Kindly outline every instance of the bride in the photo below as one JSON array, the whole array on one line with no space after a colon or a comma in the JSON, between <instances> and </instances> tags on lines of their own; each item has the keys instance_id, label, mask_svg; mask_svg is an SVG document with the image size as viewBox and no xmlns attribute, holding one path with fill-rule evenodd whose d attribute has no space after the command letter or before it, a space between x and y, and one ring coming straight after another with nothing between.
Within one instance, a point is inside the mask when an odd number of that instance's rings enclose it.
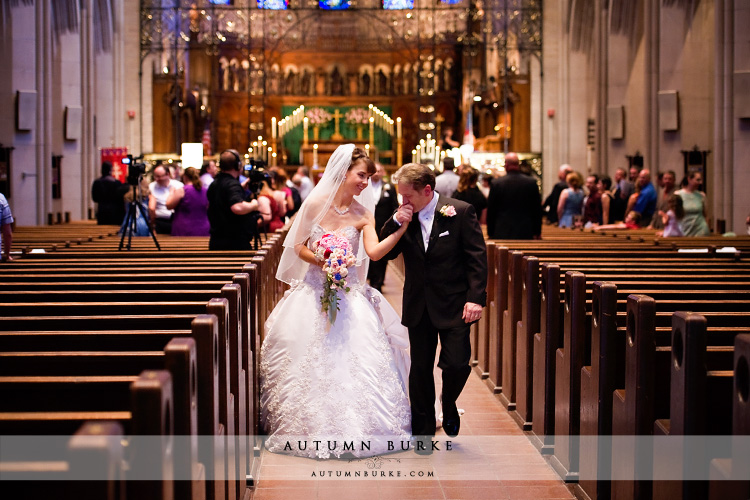
<instances>
[{"instance_id":1,"label":"bride","mask_svg":"<svg viewBox=\"0 0 750 500\"><path fill-rule=\"evenodd\" d=\"M339 457L344 454L365 457L400 450L410 439L410 408L407 396L409 359L407 330L400 323L400 318L380 293L366 284L368 257L377 261L394 247L408 226L405 222L399 230L381 242L376 233L373 211L375 201L367 180L375 171L374 163L361 148L348 144L338 147L331 157L321 180L303 204L285 240L277 278L292 286L267 320L261 354L261 423L267 435L266 446L269 451L319 458ZM345 272L339 271L346 281L347 290L330 291L330 282L315 251L324 235L333 236L355 255ZM332 297L326 312L321 298Z\"/></svg>"}]
</instances>

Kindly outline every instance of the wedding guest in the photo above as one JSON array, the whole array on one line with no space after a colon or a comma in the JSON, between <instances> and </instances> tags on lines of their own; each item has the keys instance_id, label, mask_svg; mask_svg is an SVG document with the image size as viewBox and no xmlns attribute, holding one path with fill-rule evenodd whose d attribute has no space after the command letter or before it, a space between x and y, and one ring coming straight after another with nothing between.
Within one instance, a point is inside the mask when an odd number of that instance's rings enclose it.
<instances>
[{"instance_id":1,"label":"wedding guest","mask_svg":"<svg viewBox=\"0 0 750 500\"><path fill-rule=\"evenodd\" d=\"M149 217L152 229L157 233L162 234L171 234L172 224L172 219L174 212L166 207L166 201L171 188L184 187L183 183L171 178L169 171L164 165L160 164L153 168L153 175L154 181L149 184Z\"/></svg>"},{"instance_id":2,"label":"wedding guest","mask_svg":"<svg viewBox=\"0 0 750 500\"><path fill-rule=\"evenodd\" d=\"M669 198L668 209L666 212L660 210L659 215L662 222L663 229L662 236L667 237L681 237L683 234L679 224L684 217L685 213L681 196L673 193Z\"/></svg>"},{"instance_id":3,"label":"wedding guest","mask_svg":"<svg viewBox=\"0 0 750 500\"><path fill-rule=\"evenodd\" d=\"M207 214L208 203L207 188L203 185L196 168L188 167L183 174L184 187L176 187L170 186L170 192L167 198L166 207L174 210L174 217L172 223L172 236L209 236L210 226Z\"/></svg>"},{"instance_id":4,"label":"wedding guest","mask_svg":"<svg viewBox=\"0 0 750 500\"><path fill-rule=\"evenodd\" d=\"M288 186L288 178L285 171L281 168L277 167L271 167L269 170L272 182L272 188L277 192L281 193L280 197L283 197L283 202L286 208L285 213L286 216L291 216L290 212L293 214L295 210L295 203L291 187Z\"/></svg>"},{"instance_id":5,"label":"wedding guest","mask_svg":"<svg viewBox=\"0 0 750 500\"><path fill-rule=\"evenodd\" d=\"M593 225L603 224L603 211L602 196L598 189L598 176L594 175L591 175L586 178L586 188L588 189L589 193L584 204L582 221L585 227L589 227Z\"/></svg>"},{"instance_id":6,"label":"wedding guest","mask_svg":"<svg viewBox=\"0 0 750 500\"><path fill-rule=\"evenodd\" d=\"M669 210L669 199L676 189L676 175L673 170L662 173L660 187L661 185L661 192L658 197L657 204L657 211L666 212ZM649 227L655 229L663 229L662 219L661 217L654 217Z\"/></svg>"},{"instance_id":7,"label":"wedding guest","mask_svg":"<svg viewBox=\"0 0 750 500\"><path fill-rule=\"evenodd\" d=\"M680 223L680 228L685 236L708 236L710 232L707 222L706 217L705 194L699 190L703 181L701 172L695 170L687 178L687 185L682 189L676 192L682 199L685 214Z\"/></svg>"},{"instance_id":8,"label":"wedding guest","mask_svg":"<svg viewBox=\"0 0 750 500\"><path fill-rule=\"evenodd\" d=\"M399 204L395 187L384 179L385 170L382 164L375 162L375 172L370 178L370 184L373 191L373 197L375 201L374 215L376 232L379 233L385 223L394 213L397 209ZM371 261L369 267L367 277L371 286L381 292L387 268L387 261L383 259L376 261Z\"/></svg>"},{"instance_id":9,"label":"wedding guest","mask_svg":"<svg viewBox=\"0 0 750 500\"><path fill-rule=\"evenodd\" d=\"M96 213L98 225L120 225L124 219L125 209L123 196L127 188L119 180L114 178L111 174L113 166L109 161L103 161L101 167L101 177L95 180L92 186L92 199L97 205L97 209Z\"/></svg>"},{"instance_id":10,"label":"wedding guest","mask_svg":"<svg viewBox=\"0 0 750 500\"><path fill-rule=\"evenodd\" d=\"M452 139L453 131L452 127L446 127L443 131L442 137L442 141L440 147L444 151L460 147L460 143Z\"/></svg>"},{"instance_id":11,"label":"wedding guest","mask_svg":"<svg viewBox=\"0 0 750 500\"><path fill-rule=\"evenodd\" d=\"M541 237L541 220L542 216L541 197L535 180L521 172L517 154L511 152L505 156L505 167L507 174L492 181L489 196L487 202L487 233L490 238L499 239L537 239Z\"/></svg>"},{"instance_id":12,"label":"wedding guest","mask_svg":"<svg viewBox=\"0 0 750 500\"><path fill-rule=\"evenodd\" d=\"M557 212L557 208L561 194L567 187L566 176L573 171L571 166L567 164L564 164L559 167L558 176L559 181L553 188L549 195L545 199L543 203L543 210L547 217L548 222L551 224L556 224L559 220Z\"/></svg>"},{"instance_id":13,"label":"wedding guest","mask_svg":"<svg viewBox=\"0 0 750 500\"><path fill-rule=\"evenodd\" d=\"M10 254L10 251L12 243L12 225L14 221L8 202L4 195L0 192L0 260L4 262L13 260Z\"/></svg>"},{"instance_id":14,"label":"wedding guest","mask_svg":"<svg viewBox=\"0 0 750 500\"><path fill-rule=\"evenodd\" d=\"M293 183L297 181L300 183L298 188L301 199L304 201L310 193L314 187L314 183L310 178L310 172L308 167L304 166L300 166L297 171L293 179Z\"/></svg>"},{"instance_id":15,"label":"wedding guest","mask_svg":"<svg viewBox=\"0 0 750 500\"><path fill-rule=\"evenodd\" d=\"M435 191L446 196L451 196L458 186L459 178L460 176L454 170L454 158L446 156L443 160L443 172L436 177L435 186ZM459 174L460 172L460 166L459 168Z\"/></svg>"},{"instance_id":16,"label":"wedding guest","mask_svg":"<svg viewBox=\"0 0 750 500\"><path fill-rule=\"evenodd\" d=\"M284 222L282 219L286 212L286 201L278 196L278 192L274 191L271 186L271 176L267 174L260 182L260 188L257 192L258 207L263 219L263 224L266 232L272 233L284 226Z\"/></svg>"},{"instance_id":17,"label":"wedding guest","mask_svg":"<svg viewBox=\"0 0 750 500\"><path fill-rule=\"evenodd\" d=\"M258 210L258 200L245 201L245 194L238 180L241 162L240 157L236 150L226 150L221 154L219 167L220 171L207 191L209 201L208 214L210 227L209 250L252 250L251 240L255 233L251 224L252 218L251 213Z\"/></svg>"},{"instance_id":18,"label":"wedding guest","mask_svg":"<svg viewBox=\"0 0 750 500\"><path fill-rule=\"evenodd\" d=\"M452 195L453 198L466 202L473 205L478 219L482 222L487 203L487 199L478 186L479 172L471 166L463 170L460 176L458 186Z\"/></svg>"},{"instance_id":19,"label":"wedding guest","mask_svg":"<svg viewBox=\"0 0 750 500\"><path fill-rule=\"evenodd\" d=\"M643 169L638 173L637 184L639 190L637 199L632 209L641 214L640 225L647 226L650 222L656 209L657 193L651 181L650 171L647 169Z\"/></svg>"},{"instance_id":20,"label":"wedding guest","mask_svg":"<svg viewBox=\"0 0 750 500\"><path fill-rule=\"evenodd\" d=\"M563 228L568 227L573 227L574 222L574 218L582 214L584 193L581 187L581 176L576 172L571 172L566 177L566 182L568 186L561 194L558 203L557 211L559 220L559 227Z\"/></svg>"},{"instance_id":21,"label":"wedding guest","mask_svg":"<svg viewBox=\"0 0 750 500\"><path fill-rule=\"evenodd\" d=\"M601 225L593 228L594 231L598 231L612 229L639 229L640 214L634 211L630 211L626 217L624 222L614 223L613 224Z\"/></svg>"},{"instance_id":22,"label":"wedding guest","mask_svg":"<svg viewBox=\"0 0 750 500\"><path fill-rule=\"evenodd\" d=\"M598 185L598 190L601 194L602 212L602 224L608 224L614 221L613 212L615 207L614 200L614 196L610 190L612 185L612 181L610 177L605 175L600 178Z\"/></svg>"},{"instance_id":23,"label":"wedding guest","mask_svg":"<svg viewBox=\"0 0 750 500\"><path fill-rule=\"evenodd\" d=\"M214 160L210 160L202 165L200 173L200 178L203 185L207 190L213 181L219 170Z\"/></svg>"}]
</instances>

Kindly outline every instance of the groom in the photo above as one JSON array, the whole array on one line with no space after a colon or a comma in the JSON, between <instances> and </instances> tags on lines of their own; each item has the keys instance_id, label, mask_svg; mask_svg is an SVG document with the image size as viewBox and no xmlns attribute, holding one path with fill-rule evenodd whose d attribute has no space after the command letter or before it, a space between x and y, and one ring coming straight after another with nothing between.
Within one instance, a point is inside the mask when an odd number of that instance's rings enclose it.
<instances>
[{"instance_id":1,"label":"groom","mask_svg":"<svg viewBox=\"0 0 750 500\"><path fill-rule=\"evenodd\" d=\"M472 205L441 195L434 191L435 175L426 165L411 163L400 168L394 176L403 199L400 207L384 226L380 234L381 239L396 231L401 224L412 221L397 245L385 258L392 259L402 252L405 264L402 322L409 330L412 363L409 378L409 387L412 415L412 434L416 436L434 436L436 428L435 408L434 361L439 336L441 347L438 365L442 370L442 384L443 428L448 436L454 437L459 433L460 422L456 401L470 373L470 324L479 320L486 301L487 265L486 248L482 232Z\"/></svg>"}]
</instances>

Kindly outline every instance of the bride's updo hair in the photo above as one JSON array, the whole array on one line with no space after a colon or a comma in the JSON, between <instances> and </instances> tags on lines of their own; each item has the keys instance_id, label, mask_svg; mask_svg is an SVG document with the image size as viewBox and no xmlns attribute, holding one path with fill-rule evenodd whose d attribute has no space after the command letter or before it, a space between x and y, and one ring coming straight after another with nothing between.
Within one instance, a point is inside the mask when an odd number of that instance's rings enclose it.
<instances>
[{"instance_id":1,"label":"bride's updo hair","mask_svg":"<svg viewBox=\"0 0 750 500\"><path fill-rule=\"evenodd\" d=\"M375 174L377 170L375 164L371 158L369 157L364 149L355 146L352 155L351 163L346 171L351 170L352 167L356 162L361 160L365 162L366 170L369 176L371 176Z\"/></svg>"}]
</instances>

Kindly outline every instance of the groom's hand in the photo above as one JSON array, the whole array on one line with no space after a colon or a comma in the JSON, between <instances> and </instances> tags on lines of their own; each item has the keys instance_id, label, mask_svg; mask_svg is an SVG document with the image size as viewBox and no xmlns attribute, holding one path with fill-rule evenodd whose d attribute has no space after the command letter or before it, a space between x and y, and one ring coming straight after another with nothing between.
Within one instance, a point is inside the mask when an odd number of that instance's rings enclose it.
<instances>
[{"instance_id":1,"label":"groom's hand","mask_svg":"<svg viewBox=\"0 0 750 500\"><path fill-rule=\"evenodd\" d=\"M403 204L405 205L400 205L394 216L394 220L400 225L402 225L407 222L411 221L413 213L413 207L409 204Z\"/></svg>"},{"instance_id":2,"label":"groom's hand","mask_svg":"<svg viewBox=\"0 0 750 500\"><path fill-rule=\"evenodd\" d=\"M481 318L482 312L483 307L477 303L467 302L464 307L463 314L463 318L466 323L472 323L479 320Z\"/></svg>"}]
</instances>

